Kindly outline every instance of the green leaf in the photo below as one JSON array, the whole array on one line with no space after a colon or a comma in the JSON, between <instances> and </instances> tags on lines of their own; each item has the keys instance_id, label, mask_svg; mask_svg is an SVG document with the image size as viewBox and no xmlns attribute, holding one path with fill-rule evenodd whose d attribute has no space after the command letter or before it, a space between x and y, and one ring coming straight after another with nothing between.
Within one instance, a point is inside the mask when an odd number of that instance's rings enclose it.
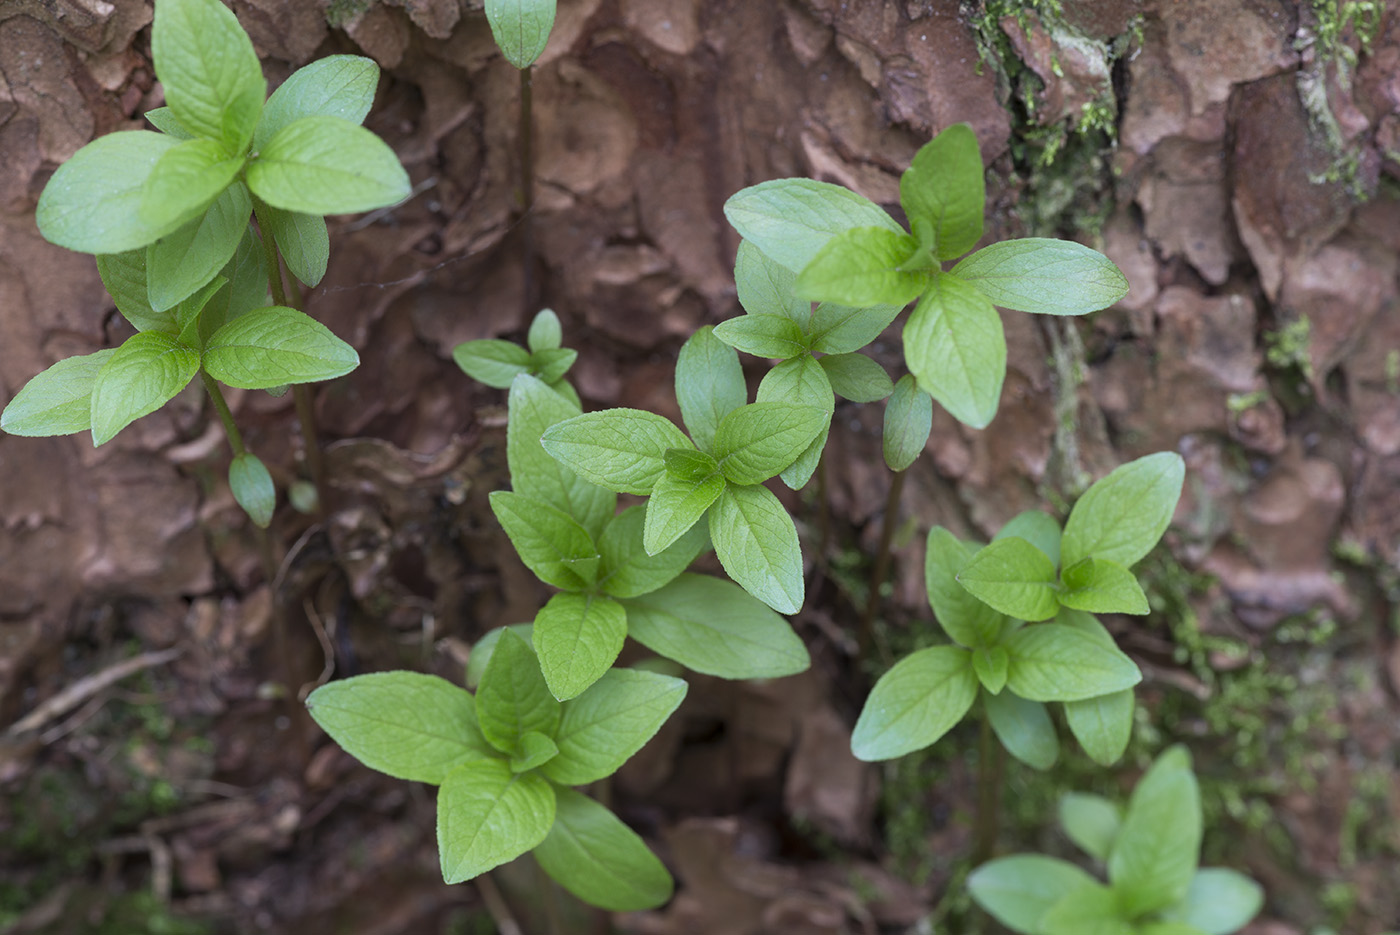
<instances>
[{"instance_id":1,"label":"green leaf","mask_svg":"<svg viewBox=\"0 0 1400 935\"><path fill-rule=\"evenodd\" d=\"M874 341L890 325L903 309L903 305L879 305L858 308L822 302L813 313L808 331L808 339L813 350L828 354L842 354L857 351Z\"/></svg>"},{"instance_id":2,"label":"green leaf","mask_svg":"<svg viewBox=\"0 0 1400 935\"><path fill-rule=\"evenodd\" d=\"M1067 836L1084 851L1099 861L1106 861L1114 840L1119 832L1122 820L1122 810L1114 803L1100 796L1080 793L1068 793L1061 798L1058 810L1060 822Z\"/></svg>"},{"instance_id":3,"label":"green leaf","mask_svg":"<svg viewBox=\"0 0 1400 935\"><path fill-rule=\"evenodd\" d=\"M542 309L533 319L527 333L527 345L533 355L545 350L560 349L562 341L562 327L557 315L552 309Z\"/></svg>"},{"instance_id":4,"label":"green leaf","mask_svg":"<svg viewBox=\"0 0 1400 935\"><path fill-rule=\"evenodd\" d=\"M950 273L974 286L996 306L1026 312L1057 315L1081 315L1108 307L1125 296L1129 288L1127 279L1110 260L1096 251L1073 242L1039 238L1030 238L996 243L983 248L957 264Z\"/></svg>"},{"instance_id":5,"label":"green leaf","mask_svg":"<svg viewBox=\"0 0 1400 935\"><path fill-rule=\"evenodd\" d=\"M834 411L835 400L830 381L820 363L808 353L779 363L768 371L760 383L756 397L757 402L782 402L814 407L822 410L826 415L822 428L803 452L778 474L786 486L794 490L800 489L808 482L815 471L828 438L831 415Z\"/></svg>"},{"instance_id":6,"label":"green leaf","mask_svg":"<svg viewBox=\"0 0 1400 935\"><path fill-rule=\"evenodd\" d=\"M660 906L671 897L674 887L670 874L639 836L602 805L574 790L556 789L557 807L554 824L545 840L533 851L541 866L555 881L581 900L605 910L618 912L643 910Z\"/></svg>"},{"instance_id":7,"label":"green leaf","mask_svg":"<svg viewBox=\"0 0 1400 935\"><path fill-rule=\"evenodd\" d=\"M563 705L563 714L554 738L561 753L542 767L542 772L553 781L566 786L585 785L611 775L648 742L681 703L687 692L687 683L674 677L640 670L615 668L609 670L582 694Z\"/></svg>"},{"instance_id":8,"label":"green leaf","mask_svg":"<svg viewBox=\"0 0 1400 935\"><path fill-rule=\"evenodd\" d=\"M234 180L244 163L242 154L230 158L222 144L211 139L194 139L180 143L162 155L144 184L138 211L143 221L155 228L163 228L174 224L181 225L201 214Z\"/></svg>"},{"instance_id":9,"label":"green leaf","mask_svg":"<svg viewBox=\"0 0 1400 935\"><path fill-rule=\"evenodd\" d=\"M379 78L379 66L372 60L358 55L330 55L311 63L292 73L265 102L254 136L254 148L259 151L283 128L299 119L312 116L330 116L361 124L372 106Z\"/></svg>"},{"instance_id":10,"label":"green leaf","mask_svg":"<svg viewBox=\"0 0 1400 935\"><path fill-rule=\"evenodd\" d=\"M733 583L710 576L684 573L661 589L623 602L627 609L630 635L640 644L695 671L727 679L775 678L803 671L811 664L806 648L787 621Z\"/></svg>"},{"instance_id":11,"label":"green leaf","mask_svg":"<svg viewBox=\"0 0 1400 935\"><path fill-rule=\"evenodd\" d=\"M1262 909L1265 894L1257 882L1236 871L1222 868L1202 868L1194 874L1185 896L1180 902L1165 909L1162 914L1165 920L1181 922L1194 927L1206 935L1230 935L1247 925Z\"/></svg>"},{"instance_id":12,"label":"green leaf","mask_svg":"<svg viewBox=\"0 0 1400 935\"><path fill-rule=\"evenodd\" d=\"M704 326L693 333L680 350L674 380L677 399L685 425L701 450L711 450L715 430L725 416L747 402L747 389L738 356L734 350L714 336L712 327Z\"/></svg>"},{"instance_id":13,"label":"green leaf","mask_svg":"<svg viewBox=\"0 0 1400 935\"><path fill-rule=\"evenodd\" d=\"M610 520L598 542L602 558L597 584L604 593L616 598L636 597L661 588L682 573L709 544L707 527L693 524L688 531L655 552L648 552L644 545L644 531L647 515L656 502L656 490L647 505L633 505Z\"/></svg>"},{"instance_id":14,"label":"green leaf","mask_svg":"<svg viewBox=\"0 0 1400 935\"><path fill-rule=\"evenodd\" d=\"M770 258L795 273L801 273L832 237L853 228L879 227L896 234L904 234L903 229L882 209L868 199L841 186L807 179L777 179L746 188L731 196L723 207L726 218L742 237Z\"/></svg>"},{"instance_id":15,"label":"green leaf","mask_svg":"<svg viewBox=\"0 0 1400 935\"><path fill-rule=\"evenodd\" d=\"M843 354L823 356L818 362L825 372L835 393L846 399L860 403L871 403L888 397L893 391L893 384L884 368L871 358L861 353L854 352Z\"/></svg>"},{"instance_id":16,"label":"green leaf","mask_svg":"<svg viewBox=\"0 0 1400 935\"><path fill-rule=\"evenodd\" d=\"M498 759L482 756L456 768L443 781L437 801L437 838L444 881L448 883L462 882L510 861L534 848L544 840L555 820L555 792L546 780L534 773L513 774L508 764Z\"/></svg>"},{"instance_id":17,"label":"green leaf","mask_svg":"<svg viewBox=\"0 0 1400 935\"><path fill-rule=\"evenodd\" d=\"M486 0L485 11L496 43L508 61L515 67L522 70L532 65L545 48L556 14L556 0Z\"/></svg>"},{"instance_id":18,"label":"green leaf","mask_svg":"<svg viewBox=\"0 0 1400 935\"><path fill-rule=\"evenodd\" d=\"M698 482L719 473L719 464L711 455L693 449L683 448L667 449L664 455L666 475L682 480Z\"/></svg>"},{"instance_id":19,"label":"green leaf","mask_svg":"<svg viewBox=\"0 0 1400 935\"><path fill-rule=\"evenodd\" d=\"M648 495L665 470L666 449L694 447L679 429L667 419L643 410L618 408L577 416L550 426L540 438L547 453L585 479L615 492Z\"/></svg>"},{"instance_id":20,"label":"green leaf","mask_svg":"<svg viewBox=\"0 0 1400 935\"><path fill-rule=\"evenodd\" d=\"M504 631L508 629L512 631L529 645L532 645L533 623L521 623L492 629L479 639L471 648L466 668L464 682L468 690L476 690L495 647Z\"/></svg>"},{"instance_id":21,"label":"green leaf","mask_svg":"<svg viewBox=\"0 0 1400 935\"><path fill-rule=\"evenodd\" d=\"M806 337L800 326L791 319L781 315L761 313L752 313L722 322L713 329L715 337L738 350L758 357L785 360L807 352Z\"/></svg>"},{"instance_id":22,"label":"green leaf","mask_svg":"<svg viewBox=\"0 0 1400 935\"><path fill-rule=\"evenodd\" d=\"M1026 627L1010 635L1004 643L1011 657L1008 688L1026 699L1041 701L1076 701L1130 688L1141 681L1141 673L1133 662L1119 650L1107 647L1081 631L1061 624L1051 623Z\"/></svg>"},{"instance_id":23,"label":"green leaf","mask_svg":"<svg viewBox=\"0 0 1400 935\"><path fill-rule=\"evenodd\" d=\"M1076 503L1066 523L1062 545L1064 567L1068 567L1089 556L1108 560L1129 568L1146 555L1159 540L1170 522L1180 495L1184 479L1184 460L1173 452L1159 452L1122 465L1094 484Z\"/></svg>"},{"instance_id":24,"label":"green leaf","mask_svg":"<svg viewBox=\"0 0 1400 935\"><path fill-rule=\"evenodd\" d=\"M41 234L50 242L81 253L116 254L143 247L180 226L178 220L158 228L143 221L139 209L145 184L160 158L179 143L174 138L147 131L110 133L84 146L57 169L41 193L36 210L36 222Z\"/></svg>"},{"instance_id":25,"label":"green leaf","mask_svg":"<svg viewBox=\"0 0 1400 935\"><path fill-rule=\"evenodd\" d=\"M1055 567L1059 567L1061 530L1055 519L1042 511L1028 510L1019 514L1003 525L995 536L994 540L1013 537L1018 537L1027 541L1044 553Z\"/></svg>"},{"instance_id":26,"label":"green leaf","mask_svg":"<svg viewBox=\"0 0 1400 935\"><path fill-rule=\"evenodd\" d=\"M258 197L269 204L285 210L317 215L355 213L393 205L407 198L411 190L408 177L393 151L373 133L347 120L331 116L311 116L294 121L276 132L246 171L247 184Z\"/></svg>"},{"instance_id":27,"label":"green leaf","mask_svg":"<svg viewBox=\"0 0 1400 935\"><path fill-rule=\"evenodd\" d=\"M970 652L957 647L939 646L916 651L898 662L878 680L867 699L853 732L852 751L857 758L866 761L888 760L930 746L961 720L977 697L978 683L972 668Z\"/></svg>"},{"instance_id":28,"label":"green leaf","mask_svg":"<svg viewBox=\"0 0 1400 935\"><path fill-rule=\"evenodd\" d=\"M896 233L882 227L860 227L833 236L800 274L795 287L798 295L811 300L861 306L890 304L902 307L920 295L930 284L930 270L906 270L902 268L918 247L917 241L905 232Z\"/></svg>"},{"instance_id":29,"label":"green leaf","mask_svg":"<svg viewBox=\"0 0 1400 935\"><path fill-rule=\"evenodd\" d=\"M541 435L552 426L579 415L579 407L533 376L519 375L510 385L507 434L507 457L512 486L517 493L548 503L572 517L596 539L607 521L614 515L617 497L614 493L585 480L547 453L540 443Z\"/></svg>"},{"instance_id":30,"label":"green leaf","mask_svg":"<svg viewBox=\"0 0 1400 935\"><path fill-rule=\"evenodd\" d=\"M1039 927L1043 935L1135 935L1133 926L1121 911L1115 890L1095 882L1071 891L1058 900L1040 919Z\"/></svg>"},{"instance_id":31,"label":"green leaf","mask_svg":"<svg viewBox=\"0 0 1400 935\"><path fill-rule=\"evenodd\" d=\"M989 647L978 647L974 649L972 661L974 670L984 688L992 695L1000 693L1005 684L1008 672L1009 658L1004 648L998 645Z\"/></svg>"},{"instance_id":32,"label":"green leaf","mask_svg":"<svg viewBox=\"0 0 1400 935\"><path fill-rule=\"evenodd\" d=\"M581 410L582 404L577 392L567 380L562 378L547 384L550 389L563 397L573 405L576 410Z\"/></svg>"},{"instance_id":33,"label":"green leaf","mask_svg":"<svg viewBox=\"0 0 1400 935\"><path fill-rule=\"evenodd\" d=\"M1134 694L1130 688L1094 697L1066 703L1064 708L1068 725L1083 749L1092 760L1102 766L1110 766L1118 761L1126 750L1132 734L1133 726Z\"/></svg>"},{"instance_id":34,"label":"green leaf","mask_svg":"<svg viewBox=\"0 0 1400 935\"><path fill-rule=\"evenodd\" d=\"M777 315L790 319L803 331L811 318L811 302L794 296L795 272L776 262L745 239L739 245L735 267L735 281L738 299L745 312L751 315Z\"/></svg>"},{"instance_id":35,"label":"green leaf","mask_svg":"<svg viewBox=\"0 0 1400 935\"><path fill-rule=\"evenodd\" d=\"M146 258L148 298L152 308L159 312L170 308L197 292L233 258L247 229L253 207L247 189L240 181L226 188L203 214L148 246Z\"/></svg>"},{"instance_id":36,"label":"green leaf","mask_svg":"<svg viewBox=\"0 0 1400 935\"><path fill-rule=\"evenodd\" d=\"M1082 869L1065 861L1040 855L1022 854L993 860L980 866L969 875L967 882L969 892L978 905L1007 927L1025 935L1040 935L1039 919L1066 894L1094 884L1094 879Z\"/></svg>"},{"instance_id":37,"label":"green leaf","mask_svg":"<svg viewBox=\"0 0 1400 935\"><path fill-rule=\"evenodd\" d=\"M173 313L168 310L158 313L152 309L147 293L146 248L116 254L102 254L95 257L99 275L121 314L139 331L156 330L175 334L178 330Z\"/></svg>"},{"instance_id":38,"label":"green leaf","mask_svg":"<svg viewBox=\"0 0 1400 935\"><path fill-rule=\"evenodd\" d=\"M558 755L558 748L550 737L538 732L529 732L521 736L518 748L521 752L509 759L510 769L516 773L523 773L537 768Z\"/></svg>"},{"instance_id":39,"label":"green leaf","mask_svg":"<svg viewBox=\"0 0 1400 935\"><path fill-rule=\"evenodd\" d=\"M998 694L983 693L983 699L991 726L1007 752L1018 760L1035 769L1044 771L1050 769L1058 759L1059 743L1055 728L1043 703L1026 700L1009 691L1003 691Z\"/></svg>"},{"instance_id":40,"label":"green leaf","mask_svg":"<svg viewBox=\"0 0 1400 935\"><path fill-rule=\"evenodd\" d=\"M590 586L596 579L599 563L599 553L590 534L569 515L546 503L510 491L494 491L489 496L490 507L522 560L543 582L564 590L580 591Z\"/></svg>"},{"instance_id":41,"label":"green leaf","mask_svg":"<svg viewBox=\"0 0 1400 935\"><path fill-rule=\"evenodd\" d=\"M265 204L258 209L259 223L265 226L265 233L270 231L288 269L299 281L308 286L317 286L326 273L329 256L329 241L325 219L318 215L281 210L269 204Z\"/></svg>"},{"instance_id":42,"label":"green leaf","mask_svg":"<svg viewBox=\"0 0 1400 935\"><path fill-rule=\"evenodd\" d=\"M250 312L223 326L207 340L202 364L209 374L229 386L247 389L265 389L282 385L328 380L347 374L359 365L358 353L323 325L301 312L287 307L271 306Z\"/></svg>"},{"instance_id":43,"label":"green leaf","mask_svg":"<svg viewBox=\"0 0 1400 935\"><path fill-rule=\"evenodd\" d=\"M361 675L329 682L313 691L305 701L312 718L345 750L368 767L400 779L438 784L456 767L491 750L478 726L475 699L466 691L438 677L415 672L397 671Z\"/></svg>"},{"instance_id":44,"label":"green leaf","mask_svg":"<svg viewBox=\"0 0 1400 935\"><path fill-rule=\"evenodd\" d=\"M1006 370L1007 349L1001 320L993 305L974 288L949 275L938 274L907 321L903 334L904 351L907 365L924 389L958 420L973 428L985 428L996 415Z\"/></svg>"},{"instance_id":45,"label":"green leaf","mask_svg":"<svg viewBox=\"0 0 1400 935\"><path fill-rule=\"evenodd\" d=\"M141 332L127 339L112 355L97 373L91 392L91 431L95 447L105 443L133 421L158 409L182 390L199 370L199 355L167 334L159 332Z\"/></svg>"},{"instance_id":46,"label":"green leaf","mask_svg":"<svg viewBox=\"0 0 1400 935\"><path fill-rule=\"evenodd\" d=\"M928 532L925 565L925 582L928 599L940 625L953 640L967 648L990 647L1000 639L1005 618L1001 613L979 600L957 582L956 577L977 550L975 544L960 542L949 530L936 525Z\"/></svg>"},{"instance_id":47,"label":"green leaf","mask_svg":"<svg viewBox=\"0 0 1400 935\"><path fill-rule=\"evenodd\" d=\"M1207 935L1203 931L1195 926L1175 921L1148 921L1138 925L1134 931L1134 935Z\"/></svg>"},{"instance_id":48,"label":"green leaf","mask_svg":"<svg viewBox=\"0 0 1400 935\"><path fill-rule=\"evenodd\" d=\"M225 291L227 279L221 275L215 275L212 279L187 298L183 299L174 309L177 326L180 330L178 337L179 342L192 349L202 347L200 339L202 312L215 295Z\"/></svg>"},{"instance_id":49,"label":"green leaf","mask_svg":"<svg viewBox=\"0 0 1400 935\"><path fill-rule=\"evenodd\" d=\"M1056 571L1049 558L1031 543L1017 537L996 540L975 553L956 575L956 579L969 593L998 611L1019 619L1030 621L1044 620L1054 616L1059 606L1056 600Z\"/></svg>"},{"instance_id":50,"label":"green leaf","mask_svg":"<svg viewBox=\"0 0 1400 935\"><path fill-rule=\"evenodd\" d=\"M1063 606L1094 613L1119 613L1144 615L1150 612L1147 599L1133 574L1121 565L1105 559L1087 557L1065 569L1062 576L1064 588L1057 597Z\"/></svg>"},{"instance_id":51,"label":"green leaf","mask_svg":"<svg viewBox=\"0 0 1400 935\"><path fill-rule=\"evenodd\" d=\"M529 360L530 371L545 383L551 385L558 380L572 367L578 355L576 350L563 348L554 348L550 349L542 349L531 354Z\"/></svg>"},{"instance_id":52,"label":"green leaf","mask_svg":"<svg viewBox=\"0 0 1400 935\"><path fill-rule=\"evenodd\" d=\"M72 357L59 361L31 379L15 396L0 414L0 429L17 436L42 437L77 433L91 429L91 393L100 371L115 353L117 349L105 349L91 354Z\"/></svg>"},{"instance_id":53,"label":"green leaf","mask_svg":"<svg viewBox=\"0 0 1400 935\"><path fill-rule=\"evenodd\" d=\"M783 402L759 402L736 409L724 418L717 428L714 440L714 456L724 474L733 484L756 485L776 475L799 457L829 422L829 412L820 408Z\"/></svg>"},{"instance_id":54,"label":"green leaf","mask_svg":"<svg viewBox=\"0 0 1400 935\"><path fill-rule=\"evenodd\" d=\"M538 654L541 669L552 694L561 701L576 697L606 672L619 655L627 634L627 618L623 607L611 598L593 594L561 593L553 596L539 612L534 621L533 642Z\"/></svg>"},{"instance_id":55,"label":"green leaf","mask_svg":"<svg viewBox=\"0 0 1400 935\"><path fill-rule=\"evenodd\" d=\"M234 456L229 469L229 484L235 499L258 527L265 528L270 524L276 505L276 493L272 478L261 460L254 455L246 451Z\"/></svg>"},{"instance_id":56,"label":"green leaf","mask_svg":"<svg viewBox=\"0 0 1400 935\"><path fill-rule=\"evenodd\" d=\"M474 379L493 388L509 389L516 376L530 372L530 353L525 348L508 341L496 339L484 339L465 342L456 346L453 351L454 360L462 371Z\"/></svg>"},{"instance_id":57,"label":"green leaf","mask_svg":"<svg viewBox=\"0 0 1400 935\"><path fill-rule=\"evenodd\" d=\"M144 117L159 131L181 141L195 138L193 134L180 125L173 112L167 105L145 112Z\"/></svg>"},{"instance_id":58,"label":"green leaf","mask_svg":"<svg viewBox=\"0 0 1400 935\"><path fill-rule=\"evenodd\" d=\"M912 223L916 219L925 220L932 226L938 260L947 260L959 256L975 246L982 234L985 197L984 170L976 135L966 123L950 125L921 148L901 178L900 187L901 204Z\"/></svg>"},{"instance_id":59,"label":"green leaf","mask_svg":"<svg viewBox=\"0 0 1400 935\"><path fill-rule=\"evenodd\" d=\"M241 155L249 146L266 97L266 84L254 47L232 12L217 0L164 0L156 10L151 37L151 49L157 75L164 88L166 101L181 126L197 136L219 141L231 155Z\"/></svg>"},{"instance_id":60,"label":"green leaf","mask_svg":"<svg viewBox=\"0 0 1400 935\"><path fill-rule=\"evenodd\" d=\"M1134 917L1163 909L1185 900L1198 866L1203 829L1199 788L1191 769L1189 753L1179 745L1164 751L1139 781L1130 798L1121 828L1108 857L1108 872L1125 914Z\"/></svg>"},{"instance_id":61,"label":"green leaf","mask_svg":"<svg viewBox=\"0 0 1400 935\"><path fill-rule=\"evenodd\" d=\"M562 746L556 732L561 720L561 706L548 689L534 650L518 635L508 628L503 630L492 651L476 693L477 715L482 734L494 748L508 755L515 754L521 737L532 730L553 737Z\"/></svg>"},{"instance_id":62,"label":"green leaf","mask_svg":"<svg viewBox=\"0 0 1400 935\"><path fill-rule=\"evenodd\" d=\"M906 470L922 452L931 433L932 419L932 398L920 388L912 374L906 374L896 383L885 408L882 437L883 456L888 467L896 472Z\"/></svg>"},{"instance_id":63,"label":"green leaf","mask_svg":"<svg viewBox=\"0 0 1400 935\"><path fill-rule=\"evenodd\" d=\"M804 593L801 553L794 521L774 495L762 486L737 485L730 483L711 507L710 530L716 553L727 574L747 591L780 613L797 613L802 604Z\"/></svg>"},{"instance_id":64,"label":"green leaf","mask_svg":"<svg viewBox=\"0 0 1400 935\"><path fill-rule=\"evenodd\" d=\"M725 479L717 470L695 480L685 479L667 471L654 485L651 496L646 505L642 543L646 555L659 556L692 531L698 529L702 535L706 535L705 528L697 523L727 486Z\"/></svg>"},{"instance_id":65,"label":"green leaf","mask_svg":"<svg viewBox=\"0 0 1400 935\"><path fill-rule=\"evenodd\" d=\"M269 289L261 241L250 225L244 229L244 233L233 256L220 273L227 281L227 287L216 293L199 315L200 347L206 346L209 337L225 324L255 309L266 307L270 304Z\"/></svg>"}]
</instances>

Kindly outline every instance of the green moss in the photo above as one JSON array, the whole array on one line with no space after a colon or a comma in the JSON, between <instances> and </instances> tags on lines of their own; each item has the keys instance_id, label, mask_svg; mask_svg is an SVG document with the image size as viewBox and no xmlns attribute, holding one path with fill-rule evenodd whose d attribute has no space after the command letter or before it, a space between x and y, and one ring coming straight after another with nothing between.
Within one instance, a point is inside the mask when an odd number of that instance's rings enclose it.
<instances>
[{"instance_id":1,"label":"green moss","mask_svg":"<svg viewBox=\"0 0 1400 935\"><path fill-rule=\"evenodd\" d=\"M333 28L341 28L367 11L373 4L374 0L330 0L326 8L325 15L327 23Z\"/></svg>"}]
</instances>

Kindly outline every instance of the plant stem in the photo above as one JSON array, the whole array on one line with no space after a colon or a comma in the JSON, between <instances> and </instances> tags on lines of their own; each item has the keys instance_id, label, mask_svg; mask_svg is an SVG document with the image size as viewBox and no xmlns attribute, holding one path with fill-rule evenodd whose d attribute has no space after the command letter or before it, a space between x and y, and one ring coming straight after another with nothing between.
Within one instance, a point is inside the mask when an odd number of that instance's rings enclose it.
<instances>
[{"instance_id":1,"label":"plant stem","mask_svg":"<svg viewBox=\"0 0 1400 935\"><path fill-rule=\"evenodd\" d=\"M882 523L879 547L871 574L868 600L861 622L858 640L861 656L868 654L873 637L873 625L880 606L880 590L887 574L890 560L891 546L904 484L905 472L894 472L890 483Z\"/></svg>"},{"instance_id":2,"label":"plant stem","mask_svg":"<svg viewBox=\"0 0 1400 935\"><path fill-rule=\"evenodd\" d=\"M994 854L1000 827L1000 810L1004 777L1004 750L994 735L990 719L984 704L982 711L978 758L977 793L977 805L971 866L975 868L990 859Z\"/></svg>"},{"instance_id":3,"label":"plant stem","mask_svg":"<svg viewBox=\"0 0 1400 935\"><path fill-rule=\"evenodd\" d=\"M520 164L523 213L521 223L523 266L523 312L527 322L537 309L536 285L533 276L534 254L533 219L534 189L534 165L532 99L533 65L520 69L520 105L519 116Z\"/></svg>"},{"instance_id":4,"label":"plant stem","mask_svg":"<svg viewBox=\"0 0 1400 935\"><path fill-rule=\"evenodd\" d=\"M478 876L475 882L487 909L500 935L523 935L523 931L514 917L509 906L491 874L487 872Z\"/></svg>"},{"instance_id":5,"label":"plant stem","mask_svg":"<svg viewBox=\"0 0 1400 935\"><path fill-rule=\"evenodd\" d=\"M200 376L224 427L229 443L235 457L239 456L246 451L241 434L234 420L230 409L219 385L207 372L200 370Z\"/></svg>"}]
</instances>

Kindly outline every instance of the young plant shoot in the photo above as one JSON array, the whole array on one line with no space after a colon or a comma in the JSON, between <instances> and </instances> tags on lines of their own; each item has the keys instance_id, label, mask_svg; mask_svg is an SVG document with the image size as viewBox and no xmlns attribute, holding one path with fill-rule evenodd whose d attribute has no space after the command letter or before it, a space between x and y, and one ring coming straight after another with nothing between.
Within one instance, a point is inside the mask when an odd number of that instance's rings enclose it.
<instances>
[{"instance_id":1,"label":"young plant shoot","mask_svg":"<svg viewBox=\"0 0 1400 935\"><path fill-rule=\"evenodd\" d=\"M1068 861L1036 854L1021 854L993 860L976 869L967 880L972 899L1007 928L1024 935L1232 935L1256 916L1263 904L1263 891L1255 881L1231 869L1198 867L1203 830L1200 794L1188 752L1178 745L1163 752L1135 787L1125 810L1109 800L1091 795L1069 794L1060 802L1060 823L1067 836L1107 871L1107 885Z\"/></svg>"},{"instance_id":2,"label":"young plant shoot","mask_svg":"<svg viewBox=\"0 0 1400 935\"><path fill-rule=\"evenodd\" d=\"M369 58L334 55L295 72L270 98L252 43L231 11L218 0L158 0L152 30L152 56L169 104L146 115L158 131L113 132L86 145L56 171L39 198L36 219L43 237L67 249L96 255L99 274L121 313L138 332L119 347L61 361L32 379L0 414L0 427L15 435L45 436L90 431L95 446L104 444L133 421L158 409L200 375L228 432L235 456L229 476L236 498L260 526L269 523L276 496L266 467L245 449L215 381L241 389L271 389L343 376L359 365L356 351L308 315L267 298L281 293L278 254L302 283L314 286L325 273L329 248L324 215L368 211L393 204L409 195L408 177L389 146L360 126L373 101L379 70Z\"/></svg>"}]
</instances>

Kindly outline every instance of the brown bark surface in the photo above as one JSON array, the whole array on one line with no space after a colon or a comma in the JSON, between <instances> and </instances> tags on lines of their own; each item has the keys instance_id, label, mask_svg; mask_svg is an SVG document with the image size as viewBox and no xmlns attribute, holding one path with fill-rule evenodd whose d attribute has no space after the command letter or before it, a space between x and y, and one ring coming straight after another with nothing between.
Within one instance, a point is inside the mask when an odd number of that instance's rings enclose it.
<instances>
[{"instance_id":1,"label":"brown bark surface","mask_svg":"<svg viewBox=\"0 0 1400 935\"><path fill-rule=\"evenodd\" d=\"M790 495L814 574L797 628L814 652L814 671L773 685L696 679L684 710L612 785L617 809L659 849L681 884L670 906L616 923L649 934L901 932L944 903L954 858L968 847L973 733L901 773L852 760L848 734L872 674L926 633L920 541L933 523L983 538L1022 509L1059 505L1124 459L1176 449L1188 460L1187 492L1151 574L1164 599L1152 618L1112 626L1145 671L1143 751L1177 737L1192 742L1209 795L1208 863L1232 862L1264 882L1270 903L1252 935L1293 935L1320 924L1372 934L1400 918L1400 652L1394 632L1400 543L1400 9L1329 32L1337 10L1289 0L1064 0L1063 17L942 0L565 0L535 75L535 210L523 220L516 159L518 74L497 53L478 0L234 0L274 85L305 62L336 51L371 55L385 70L369 126L395 146L416 185L403 207L332 225L332 267L307 309L361 351L361 368L315 393L333 493L324 523L282 507L272 529L283 568L266 581L251 531L224 484L228 456L217 418L193 388L96 451L87 438L0 438L0 723L15 724L60 692L127 656L175 648L180 655L1 737L0 870L24 895L0 906L27 931L71 931L145 890L216 932L448 932L481 907L476 888L438 883L430 794L358 768L270 686L311 686L323 673L411 666L457 678L469 643L492 627L529 618L546 595L509 551L484 498L505 485L503 394L474 384L452 364L451 348L474 337L520 337L536 306L559 312L586 408L626 405L677 415L671 380L676 351L693 329L738 313L731 268L738 239L720 208L742 186L789 175L836 181L897 209L899 176L919 146L951 122L971 123L989 167L988 241L1034 232L1080 239L1105 251L1130 277L1130 296L1085 322L1004 315L1011 364L998 418L978 433L937 412L928 451L911 469L898 516L886 517L879 406L839 408L825 470L831 532L823 538L814 500ZM149 58L150 5L142 0L0 1L0 388L6 400L43 367L127 336L89 258L45 243L34 226L34 203L53 169L94 136L134 127L163 97ZM304 472L292 399L234 391L234 410L282 488ZM884 521L901 525L879 662L853 658L864 580ZM546 913L527 866L499 874L527 932L606 930L568 905ZM1004 848L1052 847L1053 800L1014 766L1008 802L1024 791L1041 810L1013 821ZM1109 107L1117 144L1100 149L1073 128L1096 106ZM1120 787L1084 766L1063 781L1124 790L1144 759L1128 759ZM899 374L897 325L872 350ZM64 866L51 847L65 835L80 857ZM917 873L904 860L912 832L924 859ZM285 633L273 621L274 591L287 610Z\"/></svg>"}]
</instances>

